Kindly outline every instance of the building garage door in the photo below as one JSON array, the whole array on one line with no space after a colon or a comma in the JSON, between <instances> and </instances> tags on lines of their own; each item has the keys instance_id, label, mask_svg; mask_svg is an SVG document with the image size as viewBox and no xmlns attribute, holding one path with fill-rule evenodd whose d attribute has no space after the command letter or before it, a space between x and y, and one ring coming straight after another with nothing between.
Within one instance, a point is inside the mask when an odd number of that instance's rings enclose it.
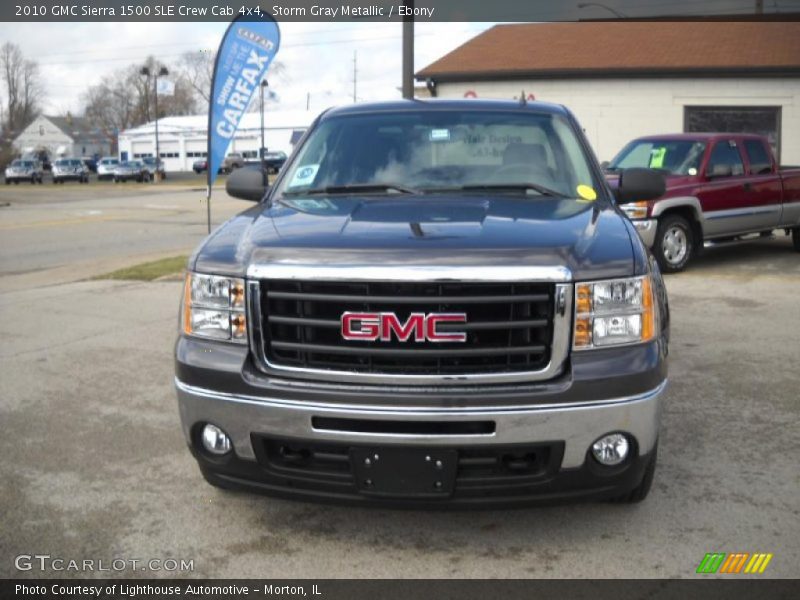
<instances>
[{"instance_id":1,"label":"building garage door","mask_svg":"<svg viewBox=\"0 0 800 600\"><path fill-rule=\"evenodd\" d=\"M706 106L686 106L684 110L684 132L702 132L749 133L763 135L767 137L778 160L780 163L780 143L781 107L766 107L724 106L720 107Z\"/></svg>"}]
</instances>

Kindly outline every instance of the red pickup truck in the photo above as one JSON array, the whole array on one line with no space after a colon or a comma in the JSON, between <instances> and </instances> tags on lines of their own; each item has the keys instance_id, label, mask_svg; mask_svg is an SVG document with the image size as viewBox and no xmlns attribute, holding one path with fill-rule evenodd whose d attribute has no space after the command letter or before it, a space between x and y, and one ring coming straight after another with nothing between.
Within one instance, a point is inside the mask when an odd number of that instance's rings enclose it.
<instances>
[{"instance_id":1,"label":"red pickup truck","mask_svg":"<svg viewBox=\"0 0 800 600\"><path fill-rule=\"evenodd\" d=\"M775 229L791 230L795 249L800 251L800 168L779 167L765 137L751 134L693 133L651 136L632 140L605 168L610 184L615 187L620 172L626 168L639 167L658 169L666 175L666 194L655 200L628 203L620 206L633 222L645 243L651 248L664 272L682 271L707 241L715 242L735 240L751 234L769 235Z\"/></svg>"}]
</instances>

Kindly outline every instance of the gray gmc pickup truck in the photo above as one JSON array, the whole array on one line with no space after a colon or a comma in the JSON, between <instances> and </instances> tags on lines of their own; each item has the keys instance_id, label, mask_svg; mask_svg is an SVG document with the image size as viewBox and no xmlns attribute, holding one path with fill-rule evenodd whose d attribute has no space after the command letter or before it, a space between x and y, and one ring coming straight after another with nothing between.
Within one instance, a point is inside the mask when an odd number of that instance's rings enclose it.
<instances>
[{"instance_id":1,"label":"gray gmc pickup truck","mask_svg":"<svg viewBox=\"0 0 800 600\"><path fill-rule=\"evenodd\" d=\"M612 193L575 117L563 106L540 103L441 100L362 104L324 112L310 128L271 187L264 187L261 171L241 168L227 182L229 194L258 203L221 226L206 239L189 260L181 308L175 382L185 438L205 478L212 485L302 499L385 505L438 506L519 505L557 499L611 499L635 503L645 498L653 480L658 445L660 397L666 385L669 326L667 296L658 266L617 203L659 197L664 191L663 176L649 169L625 169Z\"/></svg>"}]
</instances>

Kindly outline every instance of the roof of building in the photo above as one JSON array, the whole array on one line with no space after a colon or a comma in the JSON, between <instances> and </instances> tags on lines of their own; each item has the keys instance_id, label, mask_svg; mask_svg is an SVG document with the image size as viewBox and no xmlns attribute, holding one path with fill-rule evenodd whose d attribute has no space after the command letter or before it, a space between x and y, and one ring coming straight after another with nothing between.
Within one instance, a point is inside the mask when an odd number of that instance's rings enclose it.
<instances>
[{"instance_id":1,"label":"roof of building","mask_svg":"<svg viewBox=\"0 0 800 600\"><path fill-rule=\"evenodd\" d=\"M438 81L457 81L481 79L506 79L516 77L640 75L687 74L779 73L800 72L800 22L668 22L601 21L597 22L549 23L498 25L487 30L418 72L417 79L433 78Z\"/></svg>"},{"instance_id":2,"label":"roof of building","mask_svg":"<svg viewBox=\"0 0 800 600\"><path fill-rule=\"evenodd\" d=\"M76 141L92 139L102 135L102 130L93 124L89 119L82 117L75 117L70 115L64 116L51 116L45 115L44 117L56 126L66 135Z\"/></svg>"},{"instance_id":3,"label":"roof of building","mask_svg":"<svg viewBox=\"0 0 800 600\"><path fill-rule=\"evenodd\" d=\"M208 114L202 115L176 116L165 117L158 120L159 134L168 133L181 134L206 134L208 127ZM316 112L292 110L266 110L265 115L265 129L307 128L316 116ZM260 112L244 113L240 119L237 131L260 130ZM152 135L155 128L155 122L150 122L120 132L120 136Z\"/></svg>"}]
</instances>

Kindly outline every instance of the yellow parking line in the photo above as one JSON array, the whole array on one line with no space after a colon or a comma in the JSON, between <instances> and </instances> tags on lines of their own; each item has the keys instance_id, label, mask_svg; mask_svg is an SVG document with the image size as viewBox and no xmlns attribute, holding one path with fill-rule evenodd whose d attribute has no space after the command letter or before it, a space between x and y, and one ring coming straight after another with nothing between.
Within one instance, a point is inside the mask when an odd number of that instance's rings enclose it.
<instances>
[{"instance_id":1,"label":"yellow parking line","mask_svg":"<svg viewBox=\"0 0 800 600\"><path fill-rule=\"evenodd\" d=\"M18 223L14 224L0 225L0 230L11 230L33 228L55 227L63 225L69 225L82 224L123 219L125 217L115 216L100 216L96 217L87 217L45 221L40 221L29 223Z\"/></svg>"}]
</instances>

